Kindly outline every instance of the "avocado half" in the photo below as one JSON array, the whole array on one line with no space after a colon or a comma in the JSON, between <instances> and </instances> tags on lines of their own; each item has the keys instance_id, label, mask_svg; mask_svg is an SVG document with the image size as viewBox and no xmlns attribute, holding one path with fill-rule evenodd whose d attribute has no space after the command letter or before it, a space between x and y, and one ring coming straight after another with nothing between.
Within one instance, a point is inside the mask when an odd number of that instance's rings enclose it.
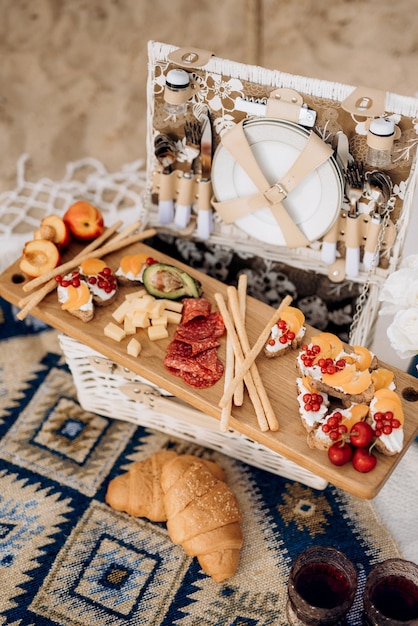
<instances>
[{"instance_id":1,"label":"avocado half","mask_svg":"<svg viewBox=\"0 0 418 626\"><path fill-rule=\"evenodd\" d=\"M186 297L200 297L202 294L201 283L193 278L186 272L172 265L160 263L154 263L146 268L141 279L148 293L157 298L163 298L175 300Z\"/></svg>"}]
</instances>

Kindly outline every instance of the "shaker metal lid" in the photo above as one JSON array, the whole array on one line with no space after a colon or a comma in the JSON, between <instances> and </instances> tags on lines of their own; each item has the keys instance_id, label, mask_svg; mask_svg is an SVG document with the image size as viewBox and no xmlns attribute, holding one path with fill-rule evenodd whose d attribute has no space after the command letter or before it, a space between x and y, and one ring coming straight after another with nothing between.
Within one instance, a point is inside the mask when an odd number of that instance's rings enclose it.
<instances>
[{"instance_id":1,"label":"shaker metal lid","mask_svg":"<svg viewBox=\"0 0 418 626\"><path fill-rule=\"evenodd\" d=\"M166 86L170 88L177 89L184 89L189 87L190 79L189 74L187 71L180 69L172 69L167 73L166 82Z\"/></svg>"},{"instance_id":2,"label":"shaker metal lid","mask_svg":"<svg viewBox=\"0 0 418 626\"><path fill-rule=\"evenodd\" d=\"M369 131L375 135L382 136L389 136L394 134L395 130L395 125L394 121L388 118L375 118L370 122Z\"/></svg>"}]
</instances>

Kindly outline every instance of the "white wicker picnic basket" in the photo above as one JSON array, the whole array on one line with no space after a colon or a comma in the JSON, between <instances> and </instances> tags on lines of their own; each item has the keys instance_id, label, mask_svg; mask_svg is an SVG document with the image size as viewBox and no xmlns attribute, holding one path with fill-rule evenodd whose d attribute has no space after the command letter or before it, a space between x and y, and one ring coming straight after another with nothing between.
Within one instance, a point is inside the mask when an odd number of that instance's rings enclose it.
<instances>
[{"instance_id":1,"label":"white wicker picnic basket","mask_svg":"<svg viewBox=\"0 0 418 626\"><path fill-rule=\"evenodd\" d=\"M352 159L363 160L366 152L366 124L368 112L362 115L351 112L349 102L353 95L372 99L383 107L378 114L391 116L401 130L401 139L395 143L389 173L393 181L390 208L379 239L379 264L368 271L361 264L358 276L350 280L358 289L359 295L354 312L350 343L370 345L379 305L379 293L384 280L399 264L411 214L417 178L416 165L416 148L418 144L418 100L389 93L359 92L354 87L291 75L221 59L206 51L183 49L157 42L149 42L149 55L147 159L146 189L143 200L147 226L155 226L170 242L199 241L193 220L188 228L180 230L171 224L161 226L158 216L158 202L162 170L154 154L154 139L161 131L178 135L181 143L182 120L167 116L164 110L165 77L170 69L186 66L196 88L190 101L190 109L197 118L202 111L209 112L212 122L215 147L219 146L225 132L248 115L237 107L237 102L264 104L273 90L282 89L294 91L302 96L303 103L317 112L315 130L322 140L335 148L337 159L339 138L345 136ZM80 402L86 410L158 430L168 435L214 449L255 466L322 490L328 482L237 432L220 432L217 421L189 407L98 353L62 334L60 343L74 378ZM214 257L222 249L232 249L244 259L255 255L267 261L284 263L290 267L317 275L328 276L329 268L321 259L321 238L299 248L267 244L245 232L236 223L226 223L214 212L212 235L203 243L212 249ZM344 210L338 218L339 224L337 245L340 258L344 259ZM179 193L177 185L185 170L181 167L171 172L175 193ZM195 186L193 215L198 202L199 178L197 174L192 177ZM367 198L363 202L362 231L367 232ZM362 247L367 237L362 233Z\"/></svg>"}]
</instances>

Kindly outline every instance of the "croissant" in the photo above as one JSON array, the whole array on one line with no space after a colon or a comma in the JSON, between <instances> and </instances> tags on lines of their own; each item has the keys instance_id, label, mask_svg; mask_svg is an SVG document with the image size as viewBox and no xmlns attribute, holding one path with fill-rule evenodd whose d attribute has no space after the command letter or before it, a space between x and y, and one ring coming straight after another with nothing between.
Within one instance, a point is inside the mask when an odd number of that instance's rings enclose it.
<instances>
[{"instance_id":1,"label":"croissant","mask_svg":"<svg viewBox=\"0 0 418 626\"><path fill-rule=\"evenodd\" d=\"M137 461L131 465L128 472L111 480L106 493L105 500L113 509L125 512L134 517L144 517L156 522L166 522L166 515L160 478L163 465L178 454L174 451L163 450L155 453L150 457L142 461Z\"/></svg>"},{"instance_id":2,"label":"croissant","mask_svg":"<svg viewBox=\"0 0 418 626\"><path fill-rule=\"evenodd\" d=\"M167 521L167 530L172 541L182 546L188 556L196 556L203 571L212 577L216 582L220 582L234 575L237 569L243 540L240 524L241 514L238 501L226 483L224 472L216 463L191 455L178 455L173 451L161 451L153 454L150 458L132 464L128 472L110 481L105 498L106 502L116 510L123 511L135 517L146 517L153 521Z\"/></svg>"},{"instance_id":3,"label":"croissant","mask_svg":"<svg viewBox=\"0 0 418 626\"><path fill-rule=\"evenodd\" d=\"M164 464L161 474L161 481L167 518L167 529L172 542L181 545L189 556L196 556L203 571L212 577L216 582L220 582L234 575L237 569L243 540L240 524L241 514L237 499L224 480L223 472L216 464L205 461L192 455L180 455Z\"/></svg>"}]
</instances>

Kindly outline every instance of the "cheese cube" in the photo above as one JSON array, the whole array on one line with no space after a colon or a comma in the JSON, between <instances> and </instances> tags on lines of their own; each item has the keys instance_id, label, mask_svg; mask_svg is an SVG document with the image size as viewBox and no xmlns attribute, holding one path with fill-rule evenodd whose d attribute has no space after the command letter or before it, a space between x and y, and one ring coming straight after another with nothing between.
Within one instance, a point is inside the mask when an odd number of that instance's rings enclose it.
<instances>
[{"instance_id":1,"label":"cheese cube","mask_svg":"<svg viewBox=\"0 0 418 626\"><path fill-rule=\"evenodd\" d=\"M134 338L132 338L129 342L127 346L127 354L134 357L138 357L142 349L142 346L138 340Z\"/></svg>"},{"instance_id":2,"label":"cheese cube","mask_svg":"<svg viewBox=\"0 0 418 626\"><path fill-rule=\"evenodd\" d=\"M164 308L168 310L177 312L181 313L183 308L183 304L180 302L172 300L166 299L162 299L164 300L160 301L164 303Z\"/></svg>"},{"instance_id":3,"label":"cheese cube","mask_svg":"<svg viewBox=\"0 0 418 626\"><path fill-rule=\"evenodd\" d=\"M137 298L132 301L134 306L132 307L137 311L147 311L151 310L155 300L154 300L153 296L152 296L148 294L140 298Z\"/></svg>"},{"instance_id":4,"label":"cheese cube","mask_svg":"<svg viewBox=\"0 0 418 626\"><path fill-rule=\"evenodd\" d=\"M126 316L123 322L123 327L126 334L127 335L131 335L136 333L136 326L135 326L131 317Z\"/></svg>"},{"instance_id":5,"label":"cheese cube","mask_svg":"<svg viewBox=\"0 0 418 626\"><path fill-rule=\"evenodd\" d=\"M167 316L164 315L156 318L151 318L152 327L153 326L167 326Z\"/></svg>"},{"instance_id":6,"label":"cheese cube","mask_svg":"<svg viewBox=\"0 0 418 626\"><path fill-rule=\"evenodd\" d=\"M182 316L181 313L176 312L172 311L165 311L165 316L167 319L167 323L174 324L179 324Z\"/></svg>"},{"instance_id":7,"label":"cheese cube","mask_svg":"<svg viewBox=\"0 0 418 626\"><path fill-rule=\"evenodd\" d=\"M136 300L134 299L140 298L147 294L147 292L145 288L140 288L138 291L130 293L125 296L125 299L129 301Z\"/></svg>"},{"instance_id":8,"label":"cheese cube","mask_svg":"<svg viewBox=\"0 0 418 626\"><path fill-rule=\"evenodd\" d=\"M126 300L112 313L112 316L115 320L117 322L120 324L124 321L126 315L129 310L130 302Z\"/></svg>"},{"instance_id":9,"label":"cheese cube","mask_svg":"<svg viewBox=\"0 0 418 626\"><path fill-rule=\"evenodd\" d=\"M110 322L105 326L104 331L104 335L118 342L125 338L126 334L123 328L122 328L118 326L112 322Z\"/></svg>"},{"instance_id":10,"label":"cheese cube","mask_svg":"<svg viewBox=\"0 0 418 626\"><path fill-rule=\"evenodd\" d=\"M168 331L166 327L161 325L156 325L158 326L150 326L148 329L148 336L151 341L154 341L162 339L168 337Z\"/></svg>"},{"instance_id":11,"label":"cheese cube","mask_svg":"<svg viewBox=\"0 0 418 626\"><path fill-rule=\"evenodd\" d=\"M151 319L158 318L162 316L164 312L165 308L164 301L162 300L156 300L153 305L149 312L150 314Z\"/></svg>"},{"instance_id":12,"label":"cheese cube","mask_svg":"<svg viewBox=\"0 0 418 626\"><path fill-rule=\"evenodd\" d=\"M148 314L146 310L136 310L133 316L132 317L132 321L133 325L137 328L146 328L150 326L150 322Z\"/></svg>"}]
</instances>

